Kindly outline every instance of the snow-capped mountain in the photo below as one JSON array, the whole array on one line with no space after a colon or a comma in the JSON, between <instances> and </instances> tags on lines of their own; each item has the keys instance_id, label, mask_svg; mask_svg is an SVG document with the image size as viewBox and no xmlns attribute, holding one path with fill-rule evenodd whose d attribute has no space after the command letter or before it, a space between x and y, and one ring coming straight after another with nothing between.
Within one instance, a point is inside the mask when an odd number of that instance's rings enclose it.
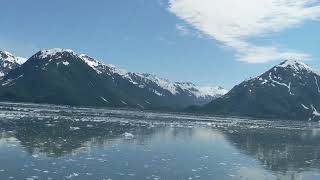
<instances>
[{"instance_id":1,"label":"snow-capped mountain","mask_svg":"<svg viewBox=\"0 0 320 180\"><path fill-rule=\"evenodd\" d=\"M258 117L281 118L293 119L312 120L320 119L320 73L304 63L294 60L287 60L275 66L260 76L247 80L236 86L225 95L215 100L201 108L195 108L199 111L203 111L211 113L226 115L253 116Z\"/></svg>"},{"instance_id":2,"label":"snow-capped mountain","mask_svg":"<svg viewBox=\"0 0 320 180\"><path fill-rule=\"evenodd\" d=\"M125 70L117 68L113 65L107 64L102 63L86 55L82 54L78 56L81 58L91 67L99 74L103 74L111 76L116 74L122 77L130 82L134 85L142 89L146 89L151 92L159 96L174 96L185 95L190 97L188 98L193 98L195 102L194 104L205 104L227 93L227 91L221 87L214 87L206 86L208 87L196 86L195 84L187 82L173 82L169 80L159 77L155 75L144 73L135 73L129 72Z\"/></svg>"},{"instance_id":3,"label":"snow-capped mountain","mask_svg":"<svg viewBox=\"0 0 320 180\"><path fill-rule=\"evenodd\" d=\"M15 56L8 52L4 51L0 51L0 77L1 77L5 75L10 71L18 67L26 61L26 59L24 58L19 57Z\"/></svg>"},{"instance_id":4,"label":"snow-capped mountain","mask_svg":"<svg viewBox=\"0 0 320 180\"><path fill-rule=\"evenodd\" d=\"M0 89L0 100L11 101L20 101L74 105L97 106L126 107L134 107L151 109L154 108L180 108L192 105L202 105L226 93L225 89L217 87L199 87L190 83L177 83L148 74L127 72L112 65L105 64L84 54L79 55L72 50L55 48L47 50L40 51L27 60L22 66L12 70L2 78Z\"/></svg>"},{"instance_id":5,"label":"snow-capped mountain","mask_svg":"<svg viewBox=\"0 0 320 180\"><path fill-rule=\"evenodd\" d=\"M227 90L219 86L198 86L190 82L176 82L176 83L179 87L185 91L189 91L189 93L194 95L195 96L199 98L214 97L214 99L222 96L228 92Z\"/></svg>"}]
</instances>

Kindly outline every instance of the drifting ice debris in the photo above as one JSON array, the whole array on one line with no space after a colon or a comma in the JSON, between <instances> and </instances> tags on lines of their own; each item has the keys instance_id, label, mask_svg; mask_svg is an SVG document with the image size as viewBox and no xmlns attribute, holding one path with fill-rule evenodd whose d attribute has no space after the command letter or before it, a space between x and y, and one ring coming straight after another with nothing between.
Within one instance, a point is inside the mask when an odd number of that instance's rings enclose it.
<instances>
[{"instance_id":1,"label":"drifting ice debris","mask_svg":"<svg viewBox=\"0 0 320 180\"><path fill-rule=\"evenodd\" d=\"M68 179L79 176L79 174L77 173L72 173L69 175L64 177Z\"/></svg>"},{"instance_id":2,"label":"drifting ice debris","mask_svg":"<svg viewBox=\"0 0 320 180\"><path fill-rule=\"evenodd\" d=\"M125 139L133 139L134 137L134 135L130 133L126 132L123 134L123 135Z\"/></svg>"},{"instance_id":3,"label":"drifting ice debris","mask_svg":"<svg viewBox=\"0 0 320 180\"><path fill-rule=\"evenodd\" d=\"M75 130L79 130L81 128L77 127L70 127L70 130L73 130L71 131Z\"/></svg>"}]
</instances>

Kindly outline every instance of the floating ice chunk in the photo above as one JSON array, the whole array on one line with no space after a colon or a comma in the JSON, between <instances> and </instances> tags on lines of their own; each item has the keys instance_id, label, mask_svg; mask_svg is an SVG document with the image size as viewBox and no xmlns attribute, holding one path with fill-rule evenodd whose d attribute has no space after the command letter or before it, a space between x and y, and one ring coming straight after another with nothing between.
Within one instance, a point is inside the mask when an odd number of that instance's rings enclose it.
<instances>
[{"instance_id":1,"label":"floating ice chunk","mask_svg":"<svg viewBox=\"0 0 320 180\"><path fill-rule=\"evenodd\" d=\"M39 156L39 154L33 154L32 157L34 158L38 158Z\"/></svg>"},{"instance_id":2,"label":"floating ice chunk","mask_svg":"<svg viewBox=\"0 0 320 180\"><path fill-rule=\"evenodd\" d=\"M77 173L71 173L70 175L66 176L64 176L68 179L79 176L79 174Z\"/></svg>"},{"instance_id":3,"label":"floating ice chunk","mask_svg":"<svg viewBox=\"0 0 320 180\"><path fill-rule=\"evenodd\" d=\"M125 139L133 139L134 137L134 135L130 133L126 132L123 134L123 135Z\"/></svg>"},{"instance_id":4,"label":"floating ice chunk","mask_svg":"<svg viewBox=\"0 0 320 180\"><path fill-rule=\"evenodd\" d=\"M79 130L81 128L77 127L70 127L70 130Z\"/></svg>"}]
</instances>

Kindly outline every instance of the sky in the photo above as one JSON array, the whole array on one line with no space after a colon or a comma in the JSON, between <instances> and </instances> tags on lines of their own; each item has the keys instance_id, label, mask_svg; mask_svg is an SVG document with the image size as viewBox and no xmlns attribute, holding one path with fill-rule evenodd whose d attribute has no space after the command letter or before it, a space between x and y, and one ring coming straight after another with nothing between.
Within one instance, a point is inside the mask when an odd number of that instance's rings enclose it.
<instances>
[{"instance_id":1,"label":"sky","mask_svg":"<svg viewBox=\"0 0 320 180\"><path fill-rule=\"evenodd\" d=\"M34 0L30 1L12 0L0 0L0 49L10 52L18 56L29 57L41 49L60 48L72 49L78 53L85 53L106 63L134 72L145 72L155 74L173 81L187 81L202 85L208 85L221 86L229 89L244 80L258 75L286 59L299 59L316 68L320 68L319 34L320 30L320 0L314 0L185 0L56 0Z\"/></svg>"}]
</instances>

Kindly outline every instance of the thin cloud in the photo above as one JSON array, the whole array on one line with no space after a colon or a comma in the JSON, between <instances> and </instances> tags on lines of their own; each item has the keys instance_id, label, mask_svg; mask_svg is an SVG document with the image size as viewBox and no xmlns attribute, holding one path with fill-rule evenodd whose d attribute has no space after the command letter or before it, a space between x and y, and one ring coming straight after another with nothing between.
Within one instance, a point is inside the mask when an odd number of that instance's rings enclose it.
<instances>
[{"instance_id":1,"label":"thin cloud","mask_svg":"<svg viewBox=\"0 0 320 180\"><path fill-rule=\"evenodd\" d=\"M183 36L188 35L190 35L192 33L188 30L190 29L188 29L184 26L180 24L176 24L176 29L179 33L179 34Z\"/></svg>"},{"instance_id":2,"label":"thin cloud","mask_svg":"<svg viewBox=\"0 0 320 180\"><path fill-rule=\"evenodd\" d=\"M177 43L175 42L170 40L165 37L161 36L157 38L158 40L166 43L169 45L174 45Z\"/></svg>"},{"instance_id":3,"label":"thin cloud","mask_svg":"<svg viewBox=\"0 0 320 180\"><path fill-rule=\"evenodd\" d=\"M292 58L305 59L309 59L311 56L302 52L280 48L273 46L260 46L250 42L250 38L263 36L269 33L274 33L282 31L289 28L296 27L309 20L319 20L320 14L320 4L319 0L237 0L169 0L169 10L201 32L221 42L226 46L235 50L236 56L239 60L254 63L262 63L282 59Z\"/></svg>"}]
</instances>

